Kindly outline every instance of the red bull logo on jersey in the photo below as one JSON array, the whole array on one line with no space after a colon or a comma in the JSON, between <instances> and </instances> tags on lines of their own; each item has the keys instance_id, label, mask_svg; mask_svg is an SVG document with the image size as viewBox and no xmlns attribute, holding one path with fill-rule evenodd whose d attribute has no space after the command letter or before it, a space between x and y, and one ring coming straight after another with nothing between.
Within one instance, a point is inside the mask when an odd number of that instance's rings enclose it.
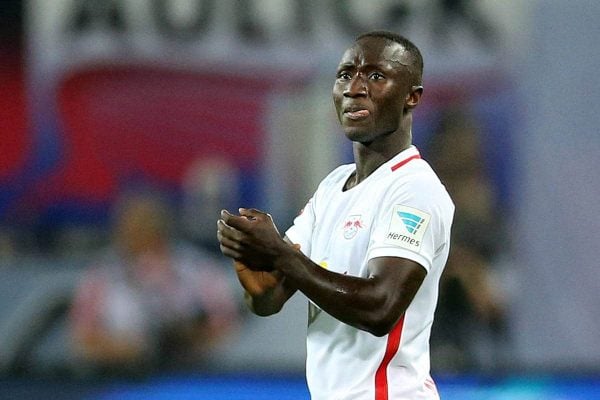
<instances>
[{"instance_id":1,"label":"red bull logo on jersey","mask_svg":"<svg viewBox=\"0 0 600 400\"><path fill-rule=\"evenodd\" d=\"M348 216L344 223L343 228L343 235L345 239L351 239L355 237L359 231L359 230L364 228L365 226L362 220L361 215L352 215Z\"/></svg>"},{"instance_id":2,"label":"red bull logo on jersey","mask_svg":"<svg viewBox=\"0 0 600 400\"><path fill-rule=\"evenodd\" d=\"M430 219L430 215L420 210L411 207L400 205L396 205L393 210L389 228L386 237L385 242L389 244L394 244L417 252L420 250L422 241L424 234L427 229Z\"/></svg>"}]
</instances>

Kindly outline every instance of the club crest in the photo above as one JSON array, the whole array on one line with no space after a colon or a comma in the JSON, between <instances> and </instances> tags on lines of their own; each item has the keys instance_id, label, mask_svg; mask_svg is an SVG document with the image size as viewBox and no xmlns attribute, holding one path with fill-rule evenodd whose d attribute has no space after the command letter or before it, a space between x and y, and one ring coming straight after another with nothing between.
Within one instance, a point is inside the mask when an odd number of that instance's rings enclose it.
<instances>
[{"instance_id":1,"label":"club crest","mask_svg":"<svg viewBox=\"0 0 600 400\"><path fill-rule=\"evenodd\" d=\"M346 239L351 239L355 237L360 229L364 228L365 226L362 220L361 215L352 215L348 216L344 223L343 228L343 237Z\"/></svg>"}]
</instances>

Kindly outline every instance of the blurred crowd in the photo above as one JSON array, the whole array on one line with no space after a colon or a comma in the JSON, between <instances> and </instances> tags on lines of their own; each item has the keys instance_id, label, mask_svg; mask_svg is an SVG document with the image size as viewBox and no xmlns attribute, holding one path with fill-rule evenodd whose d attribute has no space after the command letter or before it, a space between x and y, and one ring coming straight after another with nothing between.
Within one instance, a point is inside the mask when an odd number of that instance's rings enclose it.
<instances>
[{"instance_id":1,"label":"blurred crowd","mask_svg":"<svg viewBox=\"0 0 600 400\"><path fill-rule=\"evenodd\" d=\"M210 368L206 361L215 345L237 331L242 317L240 297L233 285L229 265L211 249L202 247L183 234L178 221L177 209L171 205L166 196L153 189L124 191L114 203L110 215L109 229L104 238L95 241L104 244L95 248L88 248L89 255L82 257L79 248L72 258L63 254L57 259L49 254L45 263L43 255L19 264L19 255L8 238L0 241L6 281L4 286L9 286L11 278L28 281L38 295L28 297L21 291L13 295L4 290L5 304L12 308L0 316L0 329L6 337L0 341L0 348L12 350L0 353L0 371L9 374L64 374L81 377L120 376L139 376L162 371L198 371ZM44 355L50 351L55 353L54 359L44 366ZM78 230L78 235L88 235L99 230ZM205 224L212 226L217 214ZM49 274L62 277L60 283ZM3 256L11 254L13 262ZM88 238L85 243L95 242Z\"/></svg>"},{"instance_id":2,"label":"blurred crowd","mask_svg":"<svg viewBox=\"0 0 600 400\"><path fill-rule=\"evenodd\" d=\"M164 203L156 196L135 193L118 200L114 214L114 227L111 245L85 272L77 287L69 317L72 349L84 368L106 375L126 372L136 374L158 370L194 370L201 366L204 354L236 326L238 313L234 295L221 264L209 253L173 237L171 224L173 219Z\"/></svg>"},{"instance_id":3,"label":"blurred crowd","mask_svg":"<svg viewBox=\"0 0 600 400\"><path fill-rule=\"evenodd\" d=\"M237 282L233 281L229 263L219 254L214 237L218 209L235 207L231 200L239 198L236 172L218 160L201 160L199 164L191 167L182 184L183 201L173 201L172 196L153 187L120 192L110 207L110 223L106 226L69 226L59 232L50 224L32 224L28 220L0 227L0 270L4 276L0 299L0 375L51 374L58 373L85 377L142 375L165 371L189 371L210 369L211 350L244 328L243 309ZM456 205L451 252L441 283L439 303L431 340L433 373L478 372L500 367L493 362L507 340L508 304L497 269L497 261L507 249L501 246L505 241L496 184L490 175L485 155L485 128L470 110L450 108L441 113L438 124L424 153L446 186ZM467 20L471 29L487 42L492 38L488 27L468 17L466 1L443 1L444 15ZM0 24L6 37L19 38L21 33ZM13 12L5 15L12 21L20 4L11 1Z\"/></svg>"},{"instance_id":4,"label":"blurred crowd","mask_svg":"<svg viewBox=\"0 0 600 400\"><path fill-rule=\"evenodd\" d=\"M61 372L84 377L141 375L161 371L188 371L209 369L211 348L243 328L243 312L238 285L232 280L230 267L218 251L212 239L218 207L234 194L236 174L215 160L196 164L184 178L184 201L174 204L168 195L153 188L125 190L111 207L109 230L76 230L63 237L72 239L72 285L64 290L44 293L32 306L57 303L61 305L30 312L30 322L20 324L24 331L36 325L38 338L14 343L12 356L0 363L6 373L24 373L35 370L34 343L51 334L58 321L63 365L38 369L43 373ZM431 339L432 368L435 373L455 373L488 371L502 368L500 355L507 338L507 301L495 262L507 249L502 247L504 231L496 186L486 163L483 127L468 110L450 108L441 113L438 124L424 152L455 201L456 209L450 256L440 285L440 299ZM7 266L20 256L9 234L0 236L1 263ZM48 315L55 315L49 323L41 323ZM62 241L61 248L69 248L69 242ZM20 332L14 328L5 332Z\"/></svg>"},{"instance_id":5,"label":"blurred crowd","mask_svg":"<svg viewBox=\"0 0 600 400\"><path fill-rule=\"evenodd\" d=\"M498 189L490 174L490 165L486 164L486 156L484 144L484 127L470 111L459 108L451 107L443 111L428 149L428 159L451 195L456 207L452 233L452 242L448 261L440 283L440 298L432 331L431 343L432 351L432 368L437 371L458 373L463 372L502 369L502 346L507 339L507 301L502 281L498 277L497 262L505 248L504 228L501 217L502 205L499 201Z\"/></svg>"}]
</instances>

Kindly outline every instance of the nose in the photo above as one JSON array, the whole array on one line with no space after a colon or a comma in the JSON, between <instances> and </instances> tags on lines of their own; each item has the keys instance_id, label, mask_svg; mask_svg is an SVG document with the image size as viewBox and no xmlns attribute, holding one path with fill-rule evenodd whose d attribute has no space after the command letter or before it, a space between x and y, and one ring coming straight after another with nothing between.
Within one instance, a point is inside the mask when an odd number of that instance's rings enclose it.
<instances>
[{"instance_id":1,"label":"nose","mask_svg":"<svg viewBox=\"0 0 600 400\"><path fill-rule=\"evenodd\" d=\"M366 82L362 74L358 74L349 81L344 90L343 93L345 97L361 97L367 96L368 92Z\"/></svg>"}]
</instances>

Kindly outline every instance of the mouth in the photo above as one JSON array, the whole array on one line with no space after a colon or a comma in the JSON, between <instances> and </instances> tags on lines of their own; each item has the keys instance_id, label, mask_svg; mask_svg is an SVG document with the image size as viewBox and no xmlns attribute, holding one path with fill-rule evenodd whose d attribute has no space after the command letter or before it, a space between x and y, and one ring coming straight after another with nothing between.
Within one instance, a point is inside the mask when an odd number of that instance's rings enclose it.
<instances>
[{"instance_id":1,"label":"mouth","mask_svg":"<svg viewBox=\"0 0 600 400\"><path fill-rule=\"evenodd\" d=\"M352 120L358 120L366 118L370 115L370 111L364 107L360 106L349 106L351 107L346 107L343 111L343 115Z\"/></svg>"}]
</instances>

